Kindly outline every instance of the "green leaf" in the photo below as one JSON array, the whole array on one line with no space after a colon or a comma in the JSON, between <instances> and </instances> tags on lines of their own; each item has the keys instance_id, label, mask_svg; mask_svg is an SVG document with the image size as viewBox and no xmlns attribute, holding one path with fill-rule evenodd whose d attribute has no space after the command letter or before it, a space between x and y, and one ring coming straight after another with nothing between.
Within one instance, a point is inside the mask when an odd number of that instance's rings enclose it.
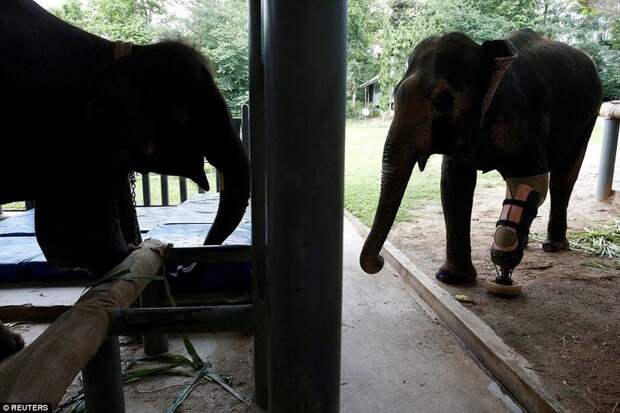
<instances>
[{"instance_id":1,"label":"green leaf","mask_svg":"<svg viewBox=\"0 0 620 413\"><path fill-rule=\"evenodd\" d=\"M205 374L209 367L205 364L195 375L193 380L179 393L171 405L167 410L166 408L166 413L174 413L185 401L203 375Z\"/></svg>"}]
</instances>

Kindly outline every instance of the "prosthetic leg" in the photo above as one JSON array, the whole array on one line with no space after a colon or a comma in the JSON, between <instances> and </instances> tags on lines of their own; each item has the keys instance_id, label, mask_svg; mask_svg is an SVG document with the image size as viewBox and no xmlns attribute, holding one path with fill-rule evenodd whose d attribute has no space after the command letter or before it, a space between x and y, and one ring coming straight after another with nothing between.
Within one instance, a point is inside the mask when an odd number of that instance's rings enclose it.
<instances>
[{"instance_id":1,"label":"prosthetic leg","mask_svg":"<svg viewBox=\"0 0 620 413\"><path fill-rule=\"evenodd\" d=\"M529 177L512 178L506 179L506 198L503 203L503 207L500 218L497 222L495 234L490 252L492 261L496 269L497 277L493 280L487 280L487 290L491 293L503 296L515 296L520 294L523 287L512 279L512 273L522 260L524 250L527 245L530 226L537 214L538 207L544 202L548 188L548 174Z\"/></svg>"}]
</instances>

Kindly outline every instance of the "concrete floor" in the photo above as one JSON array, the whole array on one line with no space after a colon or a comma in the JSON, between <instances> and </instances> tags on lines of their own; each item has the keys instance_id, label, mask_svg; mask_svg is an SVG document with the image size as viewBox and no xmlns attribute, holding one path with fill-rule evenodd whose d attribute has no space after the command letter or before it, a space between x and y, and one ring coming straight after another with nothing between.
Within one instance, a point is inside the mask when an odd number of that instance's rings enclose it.
<instances>
[{"instance_id":1,"label":"concrete floor","mask_svg":"<svg viewBox=\"0 0 620 413\"><path fill-rule=\"evenodd\" d=\"M341 411L357 413L422 412L436 413L449 412L477 413L488 412L521 412L519 408L479 366L453 335L433 316L404 283L387 268L373 276L362 272L358 264L358 256L363 241L351 224L345 220L344 243L344 293L342 350ZM233 377L235 388L247 397L252 395L251 348L251 337L227 334L193 336L192 340L200 353L212 362L214 370L220 375ZM128 386L125 391L128 412L163 411L172 401L188 378L159 377ZM248 412L256 410L234 399L215 384L205 382L197 387L183 406L183 412L214 411ZM16 327L30 343L43 330L42 326L21 326ZM136 357L138 348L124 347L124 355ZM172 339L174 350L182 351L180 339ZM63 290L60 295L69 296L72 292ZM145 391L150 386L158 389L153 392ZM57 295L53 292L49 292L48 298Z\"/></svg>"},{"instance_id":2,"label":"concrete floor","mask_svg":"<svg viewBox=\"0 0 620 413\"><path fill-rule=\"evenodd\" d=\"M365 274L358 265L358 258L363 242L351 224L345 220L344 243L344 288L342 370L342 412L519 412L519 408L476 363L453 335L422 306L413 292L388 267L374 275Z\"/></svg>"}]
</instances>

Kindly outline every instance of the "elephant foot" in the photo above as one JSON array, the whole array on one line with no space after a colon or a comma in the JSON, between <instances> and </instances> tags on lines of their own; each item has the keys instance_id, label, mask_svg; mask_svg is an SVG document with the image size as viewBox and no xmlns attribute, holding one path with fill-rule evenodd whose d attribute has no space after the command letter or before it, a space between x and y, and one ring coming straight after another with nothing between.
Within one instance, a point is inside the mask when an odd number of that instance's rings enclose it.
<instances>
[{"instance_id":1,"label":"elephant foot","mask_svg":"<svg viewBox=\"0 0 620 413\"><path fill-rule=\"evenodd\" d=\"M11 332L7 327L0 323L0 361L13 354L23 349L25 345L23 338L18 334Z\"/></svg>"},{"instance_id":2,"label":"elephant foot","mask_svg":"<svg viewBox=\"0 0 620 413\"><path fill-rule=\"evenodd\" d=\"M563 239L557 241L549 239L549 238L544 241L542 245L544 251L547 252L552 253L569 250L569 244L568 240L564 237Z\"/></svg>"},{"instance_id":3,"label":"elephant foot","mask_svg":"<svg viewBox=\"0 0 620 413\"><path fill-rule=\"evenodd\" d=\"M446 284L453 285L462 285L471 284L475 282L477 277L477 273L473 265L470 265L470 268L466 270L458 269L451 269L446 264L439 269L435 275L436 279Z\"/></svg>"}]
</instances>

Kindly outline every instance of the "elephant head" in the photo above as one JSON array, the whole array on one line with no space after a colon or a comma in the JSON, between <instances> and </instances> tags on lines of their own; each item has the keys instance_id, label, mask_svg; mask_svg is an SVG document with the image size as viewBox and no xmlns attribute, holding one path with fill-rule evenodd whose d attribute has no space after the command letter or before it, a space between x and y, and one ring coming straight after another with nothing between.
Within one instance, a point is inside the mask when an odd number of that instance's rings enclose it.
<instances>
[{"instance_id":1,"label":"elephant head","mask_svg":"<svg viewBox=\"0 0 620 413\"><path fill-rule=\"evenodd\" d=\"M384 147L380 196L373 224L360 255L360 266L368 273L376 273L383 267L383 261L380 252L392 226L413 169L417 162L422 171L429 156L434 153L449 154L464 150L481 123L492 99L498 84L509 65L516 56L515 49L509 42L502 40L486 41L481 46L462 33L450 33L440 37L430 37L420 42L409 57L407 72L394 89L394 117Z\"/></svg>"},{"instance_id":2,"label":"elephant head","mask_svg":"<svg viewBox=\"0 0 620 413\"><path fill-rule=\"evenodd\" d=\"M249 158L232 122L231 113L210 72L206 60L192 48L175 41L145 46L134 46L131 53L115 61L106 69L93 78L83 92L83 119L75 118L77 124L63 136L62 147L47 157L62 157L64 170L57 168L50 172L59 177L54 185L38 194L36 216L37 238L48 261L53 265L64 267L84 267L96 274L104 273L127 255L129 239L123 229L124 209L132 207L127 194L127 175L130 170L181 176L191 179L207 191L209 186L204 170L204 158L222 173L223 181L218 210L204 244L221 244L236 228L247 208L250 190Z\"/></svg>"},{"instance_id":3,"label":"elephant head","mask_svg":"<svg viewBox=\"0 0 620 413\"><path fill-rule=\"evenodd\" d=\"M94 101L95 123L103 121L109 126L113 125L123 154L127 157L131 169L140 172L153 172L190 178L203 189L208 190L210 186L204 171L204 158L223 175L223 183L217 215L204 244L221 244L238 225L247 207L250 189L249 159L237 132L233 125L231 113L215 82L204 57L190 47L176 42L164 42L146 46L134 46L130 54L120 59L96 81L98 93Z\"/></svg>"}]
</instances>

